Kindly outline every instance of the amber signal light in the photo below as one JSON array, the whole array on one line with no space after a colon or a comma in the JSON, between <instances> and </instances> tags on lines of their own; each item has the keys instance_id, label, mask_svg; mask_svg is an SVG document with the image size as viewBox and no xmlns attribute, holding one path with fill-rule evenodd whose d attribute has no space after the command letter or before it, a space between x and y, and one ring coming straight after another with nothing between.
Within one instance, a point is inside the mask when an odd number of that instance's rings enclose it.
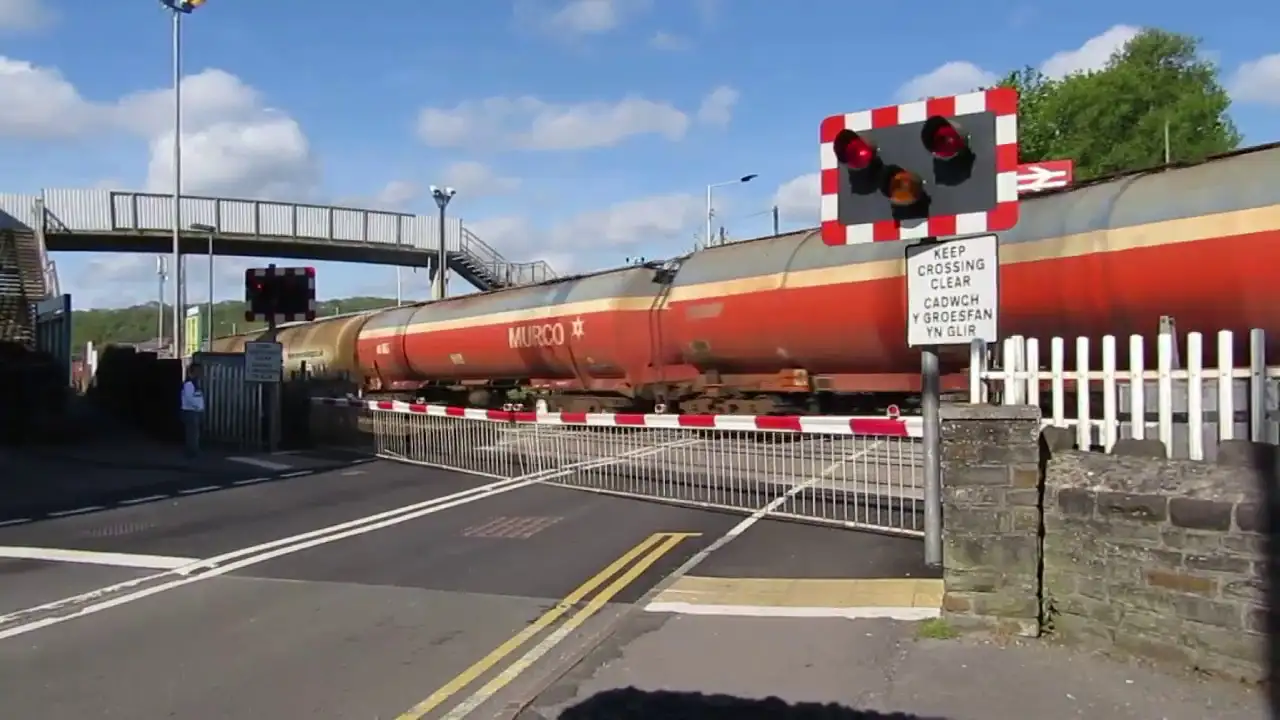
<instances>
[{"instance_id":1,"label":"amber signal light","mask_svg":"<svg viewBox=\"0 0 1280 720\"><path fill-rule=\"evenodd\" d=\"M884 183L883 192L891 204L897 207L909 207L923 200L925 195L922 179L916 173L900 168L891 169Z\"/></svg>"}]
</instances>

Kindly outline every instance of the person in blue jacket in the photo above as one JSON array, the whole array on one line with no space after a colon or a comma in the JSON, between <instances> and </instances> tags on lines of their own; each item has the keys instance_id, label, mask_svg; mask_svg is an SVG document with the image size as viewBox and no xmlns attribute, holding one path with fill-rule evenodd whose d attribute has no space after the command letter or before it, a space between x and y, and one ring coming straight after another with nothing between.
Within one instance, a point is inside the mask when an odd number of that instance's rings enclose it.
<instances>
[{"instance_id":1,"label":"person in blue jacket","mask_svg":"<svg viewBox=\"0 0 1280 720\"><path fill-rule=\"evenodd\" d=\"M184 433L186 455L192 459L198 455L200 448L200 428L203 415L205 411L205 401L201 379L201 367L194 363L189 366L186 379L181 389L181 411Z\"/></svg>"}]
</instances>

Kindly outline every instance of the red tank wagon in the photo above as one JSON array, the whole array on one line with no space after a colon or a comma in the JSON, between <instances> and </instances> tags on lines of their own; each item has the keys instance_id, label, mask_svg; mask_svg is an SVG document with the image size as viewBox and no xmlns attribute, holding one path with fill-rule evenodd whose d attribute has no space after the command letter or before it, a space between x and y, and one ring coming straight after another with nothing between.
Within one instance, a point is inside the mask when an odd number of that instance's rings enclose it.
<instances>
[{"instance_id":1,"label":"red tank wagon","mask_svg":"<svg viewBox=\"0 0 1280 720\"><path fill-rule=\"evenodd\" d=\"M908 401L918 390L919 354L905 345L905 286L902 242L827 247L814 230L720 246L662 263L620 269L322 322L344 322L334 339L356 339L328 349L330 369L343 370L368 392L413 395L433 401L500 406L512 395L541 394L553 409L598 410L651 407L657 403L682 412L865 412ZM1280 147L1268 145L1182 168L1132 174L1024 200L1018 227L1001 235L1001 334L1039 337L1153 334L1162 316L1173 316L1180 332L1262 329L1280 340ZM942 356L947 387L962 389L969 351L957 347ZM312 332L308 351L324 334Z\"/></svg>"}]
</instances>

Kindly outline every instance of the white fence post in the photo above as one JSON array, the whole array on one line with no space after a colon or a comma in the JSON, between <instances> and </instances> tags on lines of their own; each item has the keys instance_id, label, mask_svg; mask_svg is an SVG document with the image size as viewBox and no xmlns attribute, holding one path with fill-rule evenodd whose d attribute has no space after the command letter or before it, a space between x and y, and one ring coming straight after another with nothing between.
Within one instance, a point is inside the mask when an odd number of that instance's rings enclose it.
<instances>
[{"instance_id":1,"label":"white fence post","mask_svg":"<svg viewBox=\"0 0 1280 720\"><path fill-rule=\"evenodd\" d=\"M1203 332L1189 332L1185 337L1185 358L1180 351L1179 339L1170 322L1164 323L1154 339L1155 369L1147 369L1147 339L1137 334L1128 337L1127 366L1121 365L1119 340L1113 335L1101 336L1097 347L1090 337L1075 337L1070 357L1066 338L1049 338L1047 370L1041 371L1041 339L1012 335L993 347L1003 366L998 370L987 368L988 347L977 342L970 348L970 403L987 402L987 387L997 381L1002 405L1028 403L1045 409L1045 425L1073 427L1079 447L1099 445L1109 453L1122 438L1143 439L1154 435L1162 442L1169 457L1185 457L1196 460L1213 459L1217 447L1204 438L1210 412L1217 409L1219 441L1236 439L1236 392L1247 402L1249 440L1280 445L1280 399L1272 389L1280 379L1280 367L1267 366L1265 330L1250 330L1247 366L1237 367L1234 355L1236 336L1230 329L1216 332L1216 348L1210 351ZM1147 382L1155 384L1154 428L1149 427ZM1100 369L1092 368L1093 348L1099 347ZM1069 392L1075 395L1074 409L1067 411ZM1121 396L1121 383L1128 383L1127 397ZM1205 352L1214 352L1216 363L1209 360Z\"/></svg>"}]
</instances>

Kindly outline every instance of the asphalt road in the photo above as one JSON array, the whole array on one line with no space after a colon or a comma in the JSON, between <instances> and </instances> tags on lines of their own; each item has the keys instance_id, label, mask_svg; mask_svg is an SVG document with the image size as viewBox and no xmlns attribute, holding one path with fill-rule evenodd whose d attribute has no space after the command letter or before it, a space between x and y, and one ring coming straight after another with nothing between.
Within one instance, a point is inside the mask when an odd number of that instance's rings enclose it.
<instances>
[{"instance_id":1,"label":"asphalt road","mask_svg":"<svg viewBox=\"0 0 1280 720\"><path fill-rule=\"evenodd\" d=\"M739 521L737 517L516 481L476 490L493 480L378 461L355 468L0 528L0 692L6 716L30 718L260 718L264 717L353 718L443 717L460 703L480 719L494 716L481 702L516 678L528 684L585 650L654 584Z\"/></svg>"}]
</instances>

